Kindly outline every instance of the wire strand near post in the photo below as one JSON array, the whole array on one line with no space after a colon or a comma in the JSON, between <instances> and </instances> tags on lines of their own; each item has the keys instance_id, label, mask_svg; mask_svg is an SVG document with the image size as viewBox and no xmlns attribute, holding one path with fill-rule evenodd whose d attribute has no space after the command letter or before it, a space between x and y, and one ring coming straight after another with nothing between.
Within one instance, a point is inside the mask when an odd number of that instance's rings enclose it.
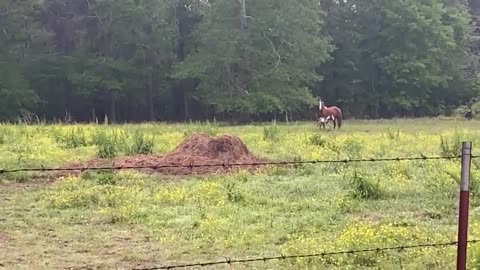
<instances>
[{"instance_id":1,"label":"wire strand near post","mask_svg":"<svg viewBox=\"0 0 480 270\"><path fill-rule=\"evenodd\" d=\"M469 195L469 187L470 175L472 144L471 142L463 142L462 145L461 168L460 194L459 205L459 212L458 235L457 260L457 270L466 270L467 249L468 239L468 229Z\"/></svg>"}]
</instances>

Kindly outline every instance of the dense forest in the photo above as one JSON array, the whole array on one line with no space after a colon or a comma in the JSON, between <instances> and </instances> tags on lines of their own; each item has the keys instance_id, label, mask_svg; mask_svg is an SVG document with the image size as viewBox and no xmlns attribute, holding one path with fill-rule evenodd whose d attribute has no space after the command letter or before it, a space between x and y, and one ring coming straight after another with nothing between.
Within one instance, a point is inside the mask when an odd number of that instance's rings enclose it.
<instances>
[{"instance_id":1,"label":"dense forest","mask_svg":"<svg viewBox=\"0 0 480 270\"><path fill-rule=\"evenodd\" d=\"M244 0L1 0L0 8L0 121L34 116L47 120L66 119L77 121L103 120L105 115L110 122L141 121L230 120L240 121L282 119L313 119L315 115L315 96L321 96L328 106L340 106L347 117L370 118L404 116L430 116L451 113L462 105L472 103L473 98L480 96L479 62L480 46L480 1L470 0Z\"/></svg>"}]
</instances>

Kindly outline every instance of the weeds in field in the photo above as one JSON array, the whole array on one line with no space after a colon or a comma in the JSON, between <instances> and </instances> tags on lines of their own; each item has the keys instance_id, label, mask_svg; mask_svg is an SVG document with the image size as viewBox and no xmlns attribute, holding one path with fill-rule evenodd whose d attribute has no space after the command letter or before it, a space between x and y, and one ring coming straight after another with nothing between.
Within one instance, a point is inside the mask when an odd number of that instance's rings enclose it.
<instances>
[{"instance_id":1,"label":"weeds in field","mask_svg":"<svg viewBox=\"0 0 480 270\"><path fill-rule=\"evenodd\" d=\"M354 170L349 182L352 189L352 194L354 198L363 199L372 199L374 200L382 198L384 195L384 193L380 186L380 178L375 181L372 180L362 173L361 173L356 170Z\"/></svg>"},{"instance_id":2,"label":"weeds in field","mask_svg":"<svg viewBox=\"0 0 480 270\"><path fill-rule=\"evenodd\" d=\"M11 181L19 183L25 183L31 180L33 174L29 172L17 172L15 173L8 173L1 175L1 177L0 179Z\"/></svg>"},{"instance_id":3,"label":"weeds in field","mask_svg":"<svg viewBox=\"0 0 480 270\"><path fill-rule=\"evenodd\" d=\"M184 126L183 130L184 138L189 137L195 134L201 133L206 134L210 136L214 136L218 135L219 131L219 127L215 120L212 124L208 119L205 123L200 122L196 123L191 122L185 126Z\"/></svg>"},{"instance_id":4,"label":"weeds in field","mask_svg":"<svg viewBox=\"0 0 480 270\"><path fill-rule=\"evenodd\" d=\"M407 243L420 243L434 240L438 242L449 241L449 239L440 233L429 233L428 228L415 226L409 227L391 223L382 223L367 221L360 221L356 220L347 223L343 229L337 233L325 236L305 235L295 236L290 239L282 247L282 252L286 254L299 254L314 253L319 250L349 250L357 247L370 248L377 247L398 246ZM307 268L320 269L341 267L343 269L373 268L388 269L399 267L399 263L405 268L416 267L420 265L428 266L436 269L447 268L450 264L450 260L446 260L445 257L454 258L454 250L450 249L446 250L442 249L419 249L415 250L395 251L378 253L372 252L361 253L353 255L348 254L333 256L329 256L307 259L301 258L288 262L291 267L298 268ZM415 263L412 263L411 257L415 257Z\"/></svg>"},{"instance_id":5,"label":"weeds in field","mask_svg":"<svg viewBox=\"0 0 480 270\"><path fill-rule=\"evenodd\" d=\"M98 150L97 151L97 156L101 158L111 158L115 157L120 153L120 147L125 146L125 140L121 140L124 138L120 137L118 133L114 132L110 134L103 130L98 130L94 135L93 139L93 143L97 146Z\"/></svg>"},{"instance_id":6,"label":"weeds in field","mask_svg":"<svg viewBox=\"0 0 480 270\"><path fill-rule=\"evenodd\" d=\"M393 141L398 141L400 138L400 129L398 128L396 132L394 132L390 129L388 129L390 128L386 129L386 134L389 139Z\"/></svg>"},{"instance_id":7,"label":"weeds in field","mask_svg":"<svg viewBox=\"0 0 480 270\"><path fill-rule=\"evenodd\" d=\"M299 165L293 166L268 166L253 173L243 171L213 176L178 178L143 174L132 171L85 172L81 177L67 177L46 185L15 185L22 189L0 193L5 199L0 207L4 214L1 230L23 239L11 243L34 241L48 245L52 239L44 236L54 233L67 241L87 246L91 244L83 237L93 230L125 231L126 225L132 241L146 241L135 229L146 231L153 240L147 243L175 258L198 259L222 252L242 255L250 253L277 254L280 250L286 254L309 253L321 250L331 251L427 242L441 242L455 237L454 225L460 167L459 161L435 161ZM402 124L402 134L397 131L399 127L388 124L349 121L343 130L326 133L314 132L311 124L292 126L269 126L215 127L202 133L215 134L220 131L238 135L255 155L273 160L304 160L410 156L452 154L461 141L476 138L480 133L472 128L452 132L446 126L411 124ZM0 126L5 142L0 145L0 168L56 166L76 160L87 160L96 156L116 156L139 153L166 153L183 141L185 128L191 134L205 130L205 125L192 124L188 126L143 124L120 126L87 125L83 126ZM412 251L357 254L262 263L260 269L360 269L364 268L403 269L451 269L454 263L454 249L421 249ZM479 211L474 208L480 205L477 165L473 162L471 182L472 238L480 238ZM469 251L469 264L473 267L479 265L480 248L473 244ZM32 174L0 174L1 180L30 181ZM105 245L116 245L118 240L105 237ZM64 253L47 254L57 261ZM31 256L41 259L46 255L40 252ZM386 129L397 130L388 135ZM441 138L433 130L441 132ZM437 125L446 125L444 120Z\"/></svg>"},{"instance_id":8,"label":"weeds in field","mask_svg":"<svg viewBox=\"0 0 480 270\"><path fill-rule=\"evenodd\" d=\"M469 189L471 193L472 196L477 198L480 197L480 164L477 160L473 160L472 163L471 174L471 178L469 183L470 185Z\"/></svg>"},{"instance_id":9,"label":"weeds in field","mask_svg":"<svg viewBox=\"0 0 480 270\"><path fill-rule=\"evenodd\" d=\"M342 148L345 155L350 158L360 158L362 157L363 147L362 143L360 141L353 139L348 139L344 141L344 143L343 148Z\"/></svg>"},{"instance_id":10,"label":"weeds in field","mask_svg":"<svg viewBox=\"0 0 480 270\"><path fill-rule=\"evenodd\" d=\"M245 200L244 196L236 189L236 185L234 182L230 182L223 185L225 189L227 194L227 198L229 202L233 203L237 203L241 202Z\"/></svg>"},{"instance_id":11,"label":"weeds in field","mask_svg":"<svg viewBox=\"0 0 480 270\"><path fill-rule=\"evenodd\" d=\"M13 132L12 129L5 127L0 126L0 145L6 144L12 137L13 136Z\"/></svg>"},{"instance_id":12,"label":"weeds in field","mask_svg":"<svg viewBox=\"0 0 480 270\"><path fill-rule=\"evenodd\" d=\"M117 178L112 170L105 170L103 171L87 171L82 174L81 178L85 180L92 181L100 185L116 185L118 180L118 176Z\"/></svg>"},{"instance_id":13,"label":"weeds in field","mask_svg":"<svg viewBox=\"0 0 480 270\"><path fill-rule=\"evenodd\" d=\"M151 154L153 153L154 145L154 136L148 136L144 134L138 130L136 130L133 135L129 135L133 137L130 137L131 142L129 146L126 150L126 154L129 155L135 155L142 154L146 155Z\"/></svg>"},{"instance_id":14,"label":"weeds in field","mask_svg":"<svg viewBox=\"0 0 480 270\"><path fill-rule=\"evenodd\" d=\"M449 138L445 138L444 136L440 136L440 147L442 155L449 156L456 156L460 155L461 144L461 140L457 133L455 133L453 137Z\"/></svg>"},{"instance_id":15,"label":"weeds in field","mask_svg":"<svg viewBox=\"0 0 480 270\"><path fill-rule=\"evenodd\" d=\"M84 129L80 128L74 128L70 130L65 134L63 134L59 132L54 132L53 135L57 143L61 144L64 147L68 149L69 148L76 148L89 146L92 142L89 142L85 133Z\"/></svg>"},{"instance_id":16,"label":"weeds in field","mask_svg":"<svg viewBox=\"0 0 480 270\"><path fill-rule=\"evenodd\" d=\"M325 146L327 142L327 138L321 134L317 133L315 133L309 137L309 143L316 146Z\"/></svg>"},{"instance_id":17,"label":"weeds in field","mask_svg":"<svg viewBox=\"0 0 480 270\"><path fill-rule=\"evenodd\" d=\"M280 131L275 123L274 125L266 126L263 129L263 139L267 141L275 142L279 142L280 140Z\"/></svg>"},{"instance_id":18,"label":"weeds in field","mask_svg":"<svg viewBox=\"0 0 480 270\"><path fill-rule=\"evenodd\" d=\"M63 129L53 129L51 132L52 136L61 147L67 149L74 149L83 147L96 146L97 150L97 156L101 158L112 158L121 155L151 154L154 152L155 142L155 136L151 136L139 129L134 129L123 131L115 129L99 128L92 131L81 128L75 128Z\"/></svg>"}]
</instances>

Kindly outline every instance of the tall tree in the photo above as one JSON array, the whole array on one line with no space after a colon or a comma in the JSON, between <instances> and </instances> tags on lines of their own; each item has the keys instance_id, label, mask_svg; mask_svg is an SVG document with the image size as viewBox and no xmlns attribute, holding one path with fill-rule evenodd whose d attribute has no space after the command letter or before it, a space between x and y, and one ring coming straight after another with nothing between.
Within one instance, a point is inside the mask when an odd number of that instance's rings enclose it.
<instances>
[{"instance_id":1,"label":"tall tree","mask_svg":"<svg viewBox=\"0 0 480 270\"><path fill-rule=\"evenodd\" d=\"M330 74L324 84L319 85L318 91L343 100L346 107L357 114L370 116L419 115L431 113L442 104L449 95L455 95L455 100L460 100L462 89L452 89L460 84L468 85L468 78L458 68L467 62L468 54L468 44L469 23L465 5L447 5L440 0L432 1L415 1L411 0L395 1L376 0L372 1L357 0L345 2L328 1L331 9L331 25L329 29L333 34L335 44L340 48L334 58L334 67L345 73L355 77L349 79L349 83L345 86L345 78L339 76L328 66L323 66L322 70ZM337 87L332 90L332 85L356 91L343 90L343 95Z\"/></svg>"},{"instance_id":2,"label":"tall tree","mask_svg":"<svg viewBox=\"0 0 480 270\"><path fill-rule=\"evenodd\" d=\"M34 1L19 1L9 0L0 2L0 75L0 108L0 120L10 119L30 110L32 110L38 101L38 97L30 86L24 75L23 68L29 56L29 51L33 41L37 25L34 24L32 17L34 10L33 5Z\"/></svg>"},{"instance_id":3,"label":"tall tree","mask_svg":"<svg viewBox=\"0 0 480 270\"><path fill-rule=\"evenodd\" d=\"M232 112L250 114L302 110L312 101L312 95L307 87L322 78L315 73L316 65L326 60L331 49L330 40L323 30L323 12L317 1L303 0L294 2L285 0L247 1L234 2L223 0L212 2L204 20L196 32L199 42L198 50L187 57L186 61L178 66L177 76L181 78L195 78L200 82L194 98L214 106L218 112Z\"/></svg>"},{"instance_id":4,"label":"tall tree","mask_svg":"<svg viewBox=\"0 0 480 270\"><path fill-rule=\"evenodd\" d=\"M73 120L90 120L107 115L113 121L173 120L204 119L216 113L227 119L253 119L269 120L279 113L311 118L314 114L310 107L315 103L312 94L323 96L328 105L339 105L347 115L359 117L389 117L399 115L419 116L446 113L480 94L478 26L471 23L471 15L478 21L478 1L469 1L470 11L464 0L405 0L397 1L377 0L321 1L305 0L294 1L280 0L124 0L5 0L0 2L0 90L0 120L12 119L25 112L32 112L50 119L72 116Z\"/></svg>"}]
</instances>

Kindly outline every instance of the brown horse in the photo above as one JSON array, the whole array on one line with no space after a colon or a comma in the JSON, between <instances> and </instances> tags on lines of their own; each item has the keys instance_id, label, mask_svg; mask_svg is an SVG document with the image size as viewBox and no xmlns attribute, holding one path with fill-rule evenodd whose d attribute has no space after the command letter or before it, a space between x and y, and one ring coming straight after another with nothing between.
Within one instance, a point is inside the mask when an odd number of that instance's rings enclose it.
<instances>
[{"instance_id":1,"label":"brown horse","mask_svg":"<svg viewBox=\"0 0 480 270\"><path fill-rule=\"evenodd\" d=\"M317 101L319 102L319 110L318 117L333 117L334 121L333 120L335 130L336 126L338 122L338 127L340 130L342 123L342 113L341 109L335 106L330 107L326 107L323 100L319 97L317 97Z\"/></svg>"}]
</instances>

